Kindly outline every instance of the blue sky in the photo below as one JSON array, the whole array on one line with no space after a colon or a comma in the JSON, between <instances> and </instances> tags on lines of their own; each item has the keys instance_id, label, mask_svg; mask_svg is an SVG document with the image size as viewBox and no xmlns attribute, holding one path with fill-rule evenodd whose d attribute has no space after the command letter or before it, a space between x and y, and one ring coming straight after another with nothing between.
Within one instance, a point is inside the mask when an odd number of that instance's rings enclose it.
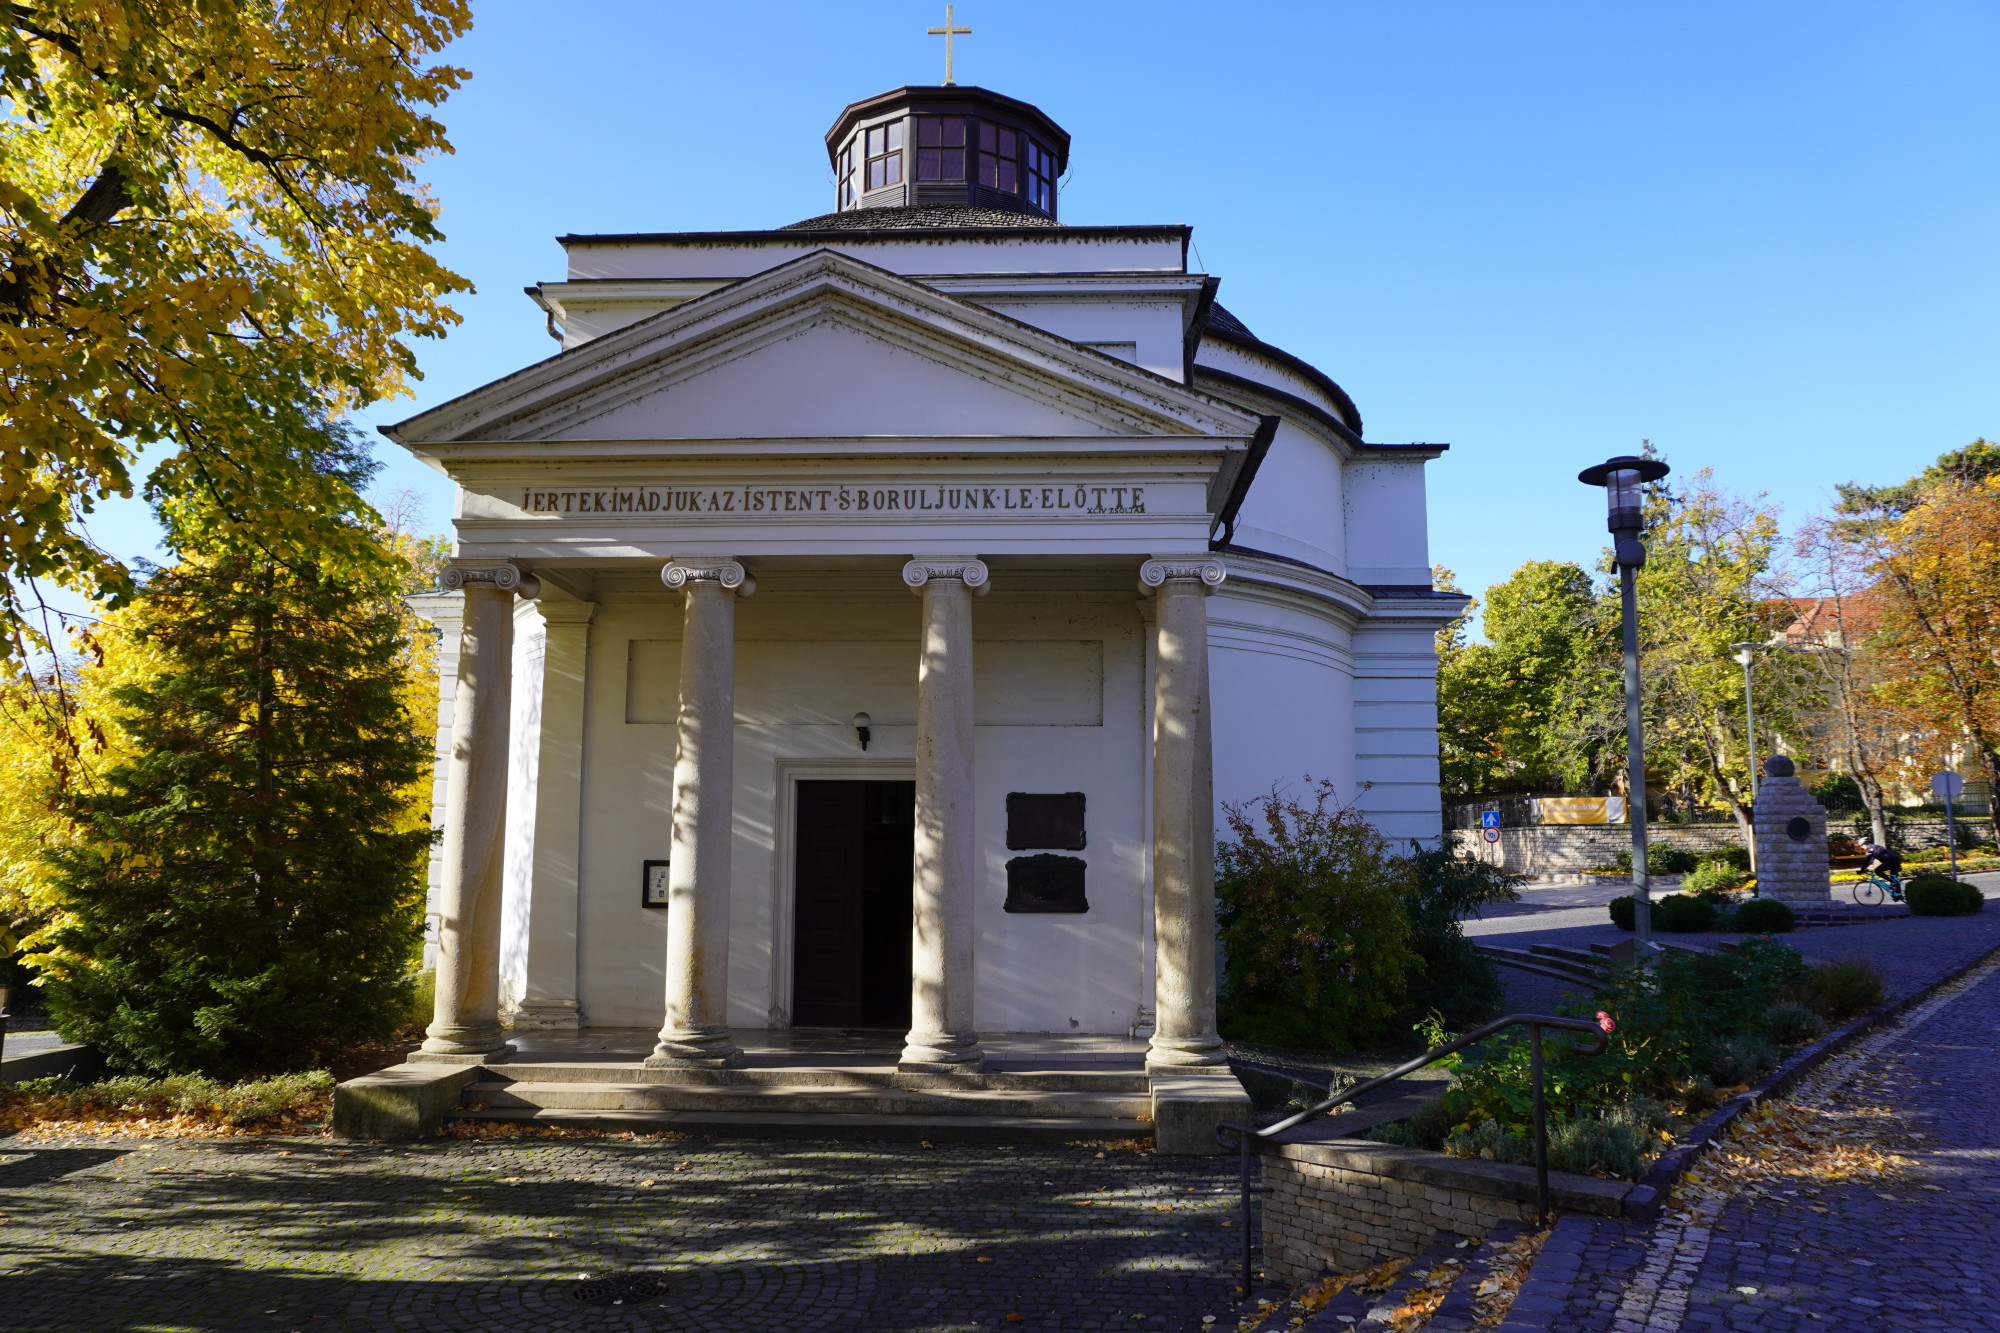
<instances>
[{"instance_id":1,"label":"blue sky","mask_svg":"<svg viewBox=\"0 0 2000 1333\"><path fill-rule=\"evenodd\" d=\"M1075 223L1191 223L1199 264L1222 278L1220 298L1259 335L1321 366L1356 398L1370 439L1448 441L1453 449L1430 468L1432 553L1475 592L1532 558L1592 560L1603 539L1602 495L1574 482L1576 469L1651 438L1681 471L1712 465L1727 488L1771 492L1793 520L1827 504L1836 481L1895 481L1975 437L2000 435L2000 60L2000 8L1990 4L1111 4L969 0L958 6L958 78L1037 103L1074 135L1062 216ZM562 276L559 233L773 227L831 210L832 187L820 135L845 103L898 85L941 80L943 4L876 0L861 5L487 2L451 59L474 76L441 112L458 152L429 167L449 237L442 258L478 285L456 334L422 347L418 397L370 411L364 425L401 419L554 351L523 284ZM422 490L433 529L449 524L449 486L385 442L383 488ZM134 503L101 510L91 530L119 555L155 554L145 513Z\"/></svg>"}]
</instances>

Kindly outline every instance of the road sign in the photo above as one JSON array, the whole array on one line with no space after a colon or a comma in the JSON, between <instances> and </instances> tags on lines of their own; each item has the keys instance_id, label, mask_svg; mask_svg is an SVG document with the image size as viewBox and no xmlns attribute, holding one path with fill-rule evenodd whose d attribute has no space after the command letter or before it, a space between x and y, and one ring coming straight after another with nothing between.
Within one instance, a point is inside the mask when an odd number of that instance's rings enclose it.
<instances>
[{"instance_id":1,"label":"road sign","mask_svg":"<svg viewBox=\"0 0 2000 1333\"><path fill-rule=\"evenodd\" d=\"M1931 780L1931 789L1935 795L1947 801L1956 800L1963 791L1964 781L1961 775L1947 770L1935 774Z\"/></svg>"},{"instance_id":2,"label":"road sign","mask_svg":"<svg viewBox=\"0 0 2000 1333\"><path fill-rule=\"evenodd\" d=\"M1481 817L1482 827L1486 829L1498 829L1500 821L1500 815L1498 811L1483 811ZM1491 842L1495 839L1487 839Z\"/></svg>"},{"instance_id":3,"label":"road sign","mask_svg":"<svg viewBox=\"0 0 2000 1333\"><path fill-rule=\"evenodd\" d=\"M1487 827L1482 832L1482 836L1487 843L1497 843L1500 839L1500 830L1496 827Z\"/></svg>"}]
</instances>

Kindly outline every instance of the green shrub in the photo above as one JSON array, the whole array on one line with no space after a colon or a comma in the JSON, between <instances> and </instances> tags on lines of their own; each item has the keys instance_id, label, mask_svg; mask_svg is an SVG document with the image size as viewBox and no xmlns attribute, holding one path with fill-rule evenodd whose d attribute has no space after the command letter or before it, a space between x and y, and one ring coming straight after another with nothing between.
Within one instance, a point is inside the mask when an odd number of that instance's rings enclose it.
<instances>
[{"instance_id":1,"label":"green shrub","mask_svg":"<svg viewBox=\"0 0 2000 1333\"><path fill-rule=\"evenodd\" d=\"M1555 1170L1636 1181L1643 1174L1644 1156L1651 1135L1642 1116L1621 1108L1598 1116L1551 1120L1548 1129L1548 1165ZM1535 1155L1531 1129L1516 1133L1492 1118L1477 1122L1470 1130L1453 1132L1445 1145L1454 1153L1510 1164L1532 1164Z\"/></svg>"},{"instance_id":2,"label":"green shrub","mask_svg":"<svg viewBox=\"0 0 2000 1333\"><path fill-rule=\"evenodd\" d=\"M436 978L434 969L426 969L413 976L409 1003L404 1015L404 1027L427 1028L435 1016L435 1000Z\"/></svg>"},{"instance_id":3,"label":"green shrub","mask_svg":"<svg viewBox=\"0 0 2000 1333\"><path fill-rule=\"evenodd\" d=\"M1481 861L1449 850L1428 850L1414 844L1409 862L1413 883L1402 904L1410 932L1409 943L1418 961L1407 978L1408 991L1397 1026L1408 1027L1427 1014L1436 1012L1449 1027L1472 1027L1498 1013L1506 994L1495 965L1465 937L1461 922L1487 904L1518 900L1517 885L1523 878Z\"/></svg>"},{"instance_id":4,"label":"green shrub","mask_svg":"<svg viewBox=\"0 0 2000 1333\"><path fill-rule=\"evenodd\" d=\"M1226 969L1218 1005L1222 1031L1233 1039L1300 1048L1347 1049L1383 1040L1420 959L1411 947L1412 930L1403 899L1416 890L1413 868L1356 809L1336 804L1331 783L1319 782L1310 808L1273 792L1257 802L1224 806L1234 840L1218 847L1216 870L1219 930Z\"/></svg>"},{"instance_id":5,"label":"green shrub","mask_svg":"<svg viewBox=\"0 0 2000 1333\"><path fill-rule=\"evenodd\" d=\"M1695 854L1665 842L1649 842L1647 852L1648 874L1655 876L1684 874L1693 871L1699 863ZM1628 848L1617 853L1615 858L1619 871L1628 873L1632 870L1631 853Z\"/></svg>"},{"instance_id":6,"label":"green shrub","mask_svg":"<svg viewBox=\"0 0 2000 1333\"><path fill-rule=\"evenodd\" d=\"M1803 1004L1792 1001L1781 1001L1769 1010L1767 1016L1767 1031L1771 1040L1780 1045L1797 1045L1816 1040L1824 1034L1825 1024L1819 1016Z\"/></svg>"},{"instance_id":7,"label":"green shrub","mask_svg":"<svg viewBox=\"0 0 2000 1333\"><path fill-rule=\"evenodd\" d=\"M1622 894L1609 902L1608 908L1610 917L1615 926L1626 931L1635 931L1635 919L1636 909L1633 897L1628 894Z\"/></svg>"},{"instance_id":8,"label":"green shrub","mask_svg":"<svg viewBox=\"0 0 2000 1333\"><path fill-rule=\"evenodd\" d=\"M1724 899L1741 885L1745 876L1732 868L1712 862L1704 862L1684 878L1681 885L1682 891L1714 901Z\"/></svg>"},{"instance_id":9,"label":"green shrub","mask_svg":"<svg viewBox=\"0 0 2000 1333\"><path fill-rule=\"evenodd\" d=\"M1931 916L1950 916L1974 913L1983 909L1984 897L1976 887L1941 875L1923 875L1912 879L1905 884L1905 899L1912 914Z\"/></svg>"},{"instance_id":10,"label":"green shrub","mask_svg":"<svg viewBox=\"0 0 2000 1333\"><path fill-rule=\"evenodd\" d=\"M1790 932L1796 927L1796 915L1790 906L1776 899L1756 898L1742 904L1734 910L1732 929L1752 934L1773 934Z\"/></svg>"},{"instance_id":11,"label":"green shrub","mask_svg":"<svg viewBox=\"0 0 2000 1333\"><path fill-rule=\"evenodd\" d=\"M1712 850L1702 855L1701 859L1705 864L1722 866L1746 875L1750 870L1750 854L1747 848L1732 846Z\"/></svg>"},{"instance_id":12,"label":"green shrub","mask_svg":"<svg viewBox=\"0 0 2000 1333\"><path fill-rule=\"evenodd\" d=\"M1762 1071L1775 1067L1777 1060L1774 1048L1762 1037L1746 1034L1706 1042L1698 1047L1695 1058L1699 1071L1718 1087L1732 1087L1752 1083Z\"/></svg>"},{"instance_id":13,"label":"green shrub","mask_svg":"<svg viewBox=\"0 0 2000 1333\"><path fill-rule=\"evenodd\" d=\"M1848 960L1823 964L1813 967L1797 989L1797 998L1814 1012L1829 1020L1852 1018L1871 1011L1882 1002L1884 991L1882 979L1871 964L1864 960Z\"/></svg>"},{"instance_id":14,"label":"green shrub","mask_svg":"<svg viewBox=\"0 0 2000 1333\"><path fill-rule=\"evenodd\" d=\"M1693 933L1711 930L1716 924L1717 913L1713 904L1703 898L1689 894L1677 893L1662 897L1653 904L1652 923L1656 930L1668 933Z\"/></svg>"}]
</instances>

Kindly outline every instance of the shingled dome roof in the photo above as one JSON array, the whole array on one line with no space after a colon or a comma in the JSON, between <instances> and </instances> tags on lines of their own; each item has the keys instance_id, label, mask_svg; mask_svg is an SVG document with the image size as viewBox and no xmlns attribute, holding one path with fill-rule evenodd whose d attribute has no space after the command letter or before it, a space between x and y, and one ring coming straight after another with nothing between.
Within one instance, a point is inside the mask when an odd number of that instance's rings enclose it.
<instances>
[{"instance_id":1,"label":"shingled dome roof","mask_svg":"<svg viewBox=\"0 0 2000 1333\"><path fill-rule=\"evenodd\" d=\"M788 231L851 231L906 230L1058 228L1062 225L1050 219L1027 213L960 204L919 204L906 206L861 208L822 215L779 228Z\"/></svg>"}]
</instances>

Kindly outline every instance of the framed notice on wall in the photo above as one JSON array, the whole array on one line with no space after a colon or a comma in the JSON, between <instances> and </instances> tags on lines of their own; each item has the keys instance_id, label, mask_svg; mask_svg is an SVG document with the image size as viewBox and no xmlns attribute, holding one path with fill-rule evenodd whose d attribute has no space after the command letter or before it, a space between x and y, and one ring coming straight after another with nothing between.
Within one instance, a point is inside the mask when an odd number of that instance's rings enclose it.
<instances>
[{"instance_id":1,"label":"framed notice on wall","mask_svg":"<svg viewBox=\"0 0 2000 1333\"><path fill-rule=\"evenodd\" d=\"M669 860L645 860L642 864L642 907L665 909L669 904L668 876Z\"/></svg>"}]
</instances>

